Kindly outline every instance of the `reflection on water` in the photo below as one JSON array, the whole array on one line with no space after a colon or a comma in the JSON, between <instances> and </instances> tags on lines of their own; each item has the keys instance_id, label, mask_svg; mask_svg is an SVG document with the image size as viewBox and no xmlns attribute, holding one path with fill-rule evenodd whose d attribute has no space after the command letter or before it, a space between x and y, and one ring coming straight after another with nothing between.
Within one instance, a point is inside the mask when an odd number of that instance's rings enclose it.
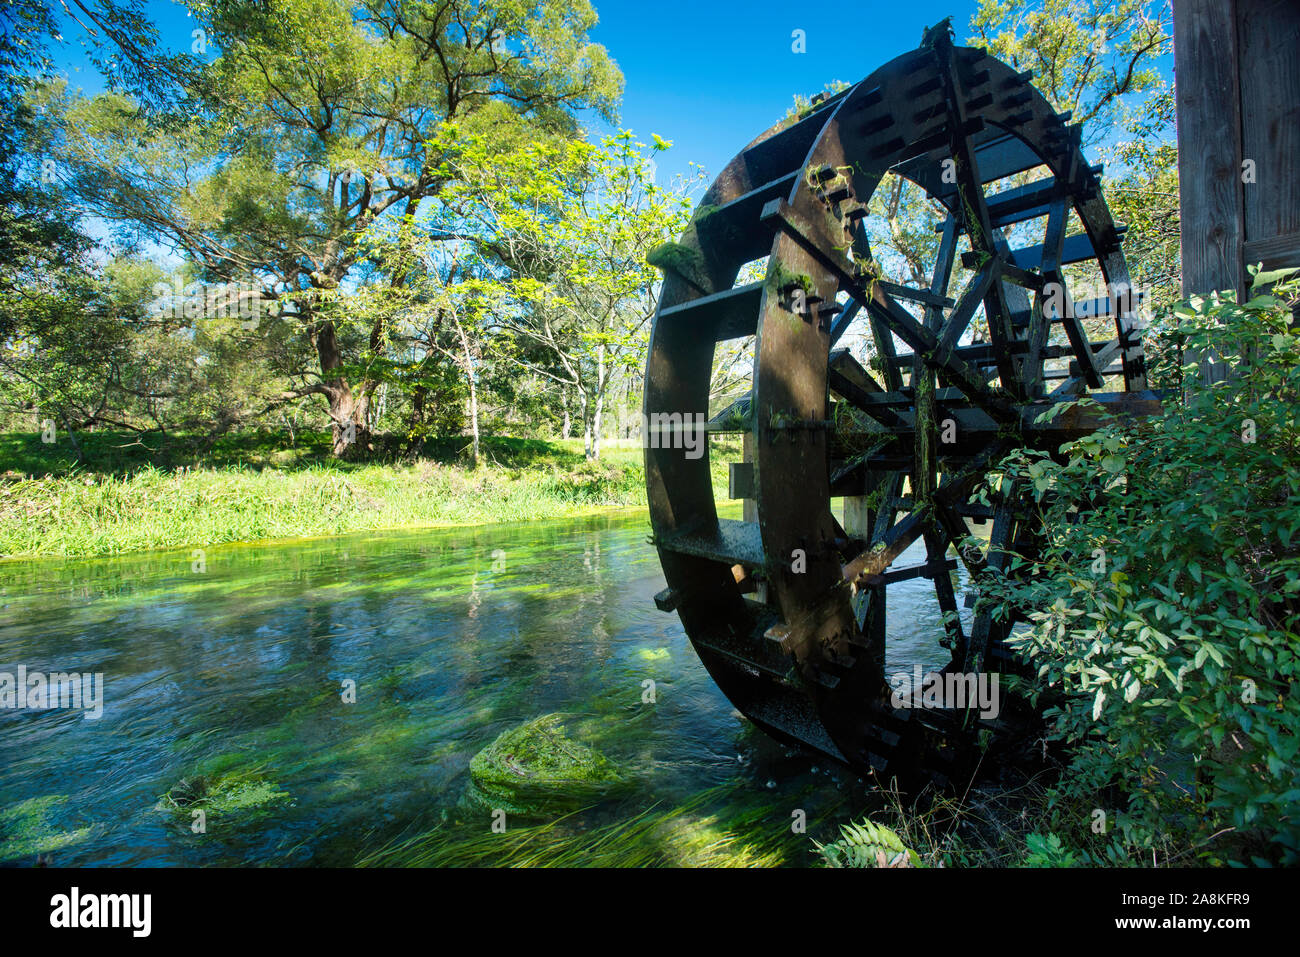
<instances>
[{"instance_id":1,"label":"reflection on water","mask_svg":"<svg viewBox=\"0 0 1300 957\"><path fill-rule=\"evenodd\" d=\"M381 847L432 832L444 848L480 838L488 825L459 807L470 758L506 728L554 710L593 716L604 731L598 746L635 777L635 793L567 825L580 830L687 803L710 788L710 820L772 837L789 863L810 862L810 836L789 837L792 806L828 827L858 812L862 802L844 773L775 746L740 718L706 676L674 616L657 612L651 598L663 582L643 512L522 525L362 534L289 543L211 548L199 573L188 550L83 561L0 564L0 671L104 672L105 714L95 722L70 711L0 711L0 826L9 830L11 852L30 831L60 865L353 864ZM230 811L195 835L190 815L160 808L160 797L184 780L231 770L253 777L283 797L265 807ZM891 668L939 664L940 617L929 581L891 587ZM656 682L657 704L642 704L642 681ZM342 701L347 681L356 682L356 703Z\"/></svg>"}]
</instances>

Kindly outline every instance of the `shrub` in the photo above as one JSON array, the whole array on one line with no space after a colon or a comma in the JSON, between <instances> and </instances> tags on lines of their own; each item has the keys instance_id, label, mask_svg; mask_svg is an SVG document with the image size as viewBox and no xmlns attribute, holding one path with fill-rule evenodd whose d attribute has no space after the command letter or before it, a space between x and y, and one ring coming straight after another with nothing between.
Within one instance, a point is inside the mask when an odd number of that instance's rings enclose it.
<instances>
[{"instance_id":1,"label":"shrub","mask_svg":"<svg viewBox=\"0 0 1300 957\"><path fill-rule=\"evenodd\" d=\"M1002 614L1016 610L1029 623L1010 643L1038 669L1037 699L1049 703L1054 736L1070 744L1070 763L1052 798L1060 830L1068 840L1113 860L1117 844L1133 859L1151 862L1152 850L1176 836L1182 860L1296 864L1300 859L1300 792L1296 760L1300 739L1300 704L1294 691L1300 624L1300 340L1285 297L1297 292L1294 282L1238 305L1232 297L1196 299L1173 306L1168 315L1175 347L1225 358L1230 375L1214 385L1194 384L1183 401L1168 399L1163 414L1141 422L1112 420L1096 433L1062 446L1058 455L1022 450L999 467L989 484L1024 483L1047 534L1033 559L1011 552L1006 574L987 585Z\"/></svg>"}]
</instances>

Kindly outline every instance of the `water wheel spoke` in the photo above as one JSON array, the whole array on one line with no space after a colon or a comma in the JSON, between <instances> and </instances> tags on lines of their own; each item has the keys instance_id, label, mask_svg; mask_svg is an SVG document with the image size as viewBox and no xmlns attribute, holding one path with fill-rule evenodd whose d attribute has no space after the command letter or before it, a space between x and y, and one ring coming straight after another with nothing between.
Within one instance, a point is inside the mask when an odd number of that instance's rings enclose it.
<instances>
[{"instance_id":1,"label":"water wheel spoke","mask_svg":"<svg viewBox=\"0 0 1300 957\"><path fill-rule=\"evenodd\" d=\"M850 298L833 320L831 325L830 336L830 347L834 347L846 332L861 309L861 304L855 299Z\"/></svg>"},{"instance_id":2,"label":"water wheel spoke","mask_svg":"<svg viewBox=\"0 0 1300 957\"><path fill-rule=\"evenodd\" d=\"M925 514L926 510L914 507L907 517L887 528L882 535L873 535L873 547L859 555L851 562L843 567L843 577L850 582L881 573L931 526L931 519ZM934 494L937 500L949 505L965 494L978 478L982 476L992 460L1004 453L1010 444L1008 439L997 439L992 442L961 469L945 476ZM901 474L896 480L901 486Z\"/></svg>"},{"instance_id":3,"label":"water wheel spoke","mask_svg":"<svg viewBox=\"0 0 1300 957\"><path fill-rule=\"evenodd\" d=\"M956 258L957 241L959 236L959 224L956 217L950 214L945 219L943 226L930 288L932 294L939 297L946 296ZM931 332L937 332L944 322L942 309L937 306L931 306L926 309L925 325Z\"/></svg>"},{"instance_id":4,"label":"water wheel spoke","mask_svg":"<svg viewBox=\"0 0 1300 957\"><path fill-rule=\"evenodd\" d=\"M928 531L924 536L929 564L941 566L933 575L938 603L944 618L944 626L948 642L947 647L954 650L962 648L965 642L955 593L947 567L947 536L937 531Z\"/></svg>"},{"instance_id":5,"label":"water wheel spoke","mask_svg":"<svg viewBox=\"0 0 1300 957\"><path fill-rule=\"evenodd\" d=\"M941 329L937 348L941 351L949 351L955 348L961 337L966 331L993 284L995 277L995 266L986 264L970 279L958 298L956 306Z\"/></svg>"},{"instance_id":6,"label":"water wheel spoke","mask_svg":"<svg viewBox=\"0 0 1300 957\"><path fill-rule=\"evenodd\" d=\"M1009 550L1015 534L1016 520L1012 503L1016 497L1016 487L1014 483L1005 492L995 512L989 543L983 563L987 571L999 574L1005 571L1009 560ZM966 656L964 670L968 672L980 671L987 653L989 641L996 630L988 601L977 604L975 621L972 627L971 639L965 650Z\"/></svg>"},{"instance_id":7,"label":"water wheel spoke","mask_svg":"<svg viewBox=\"0 0 1300 957\"><path fill-rule=\"evenodd\" d=\"M953 347L947 345L947 335L942 339L923 325L876 285L871 288L868 309L878 334L890 344L881 350L888 370L887 383L892 391L902 389L901 374L897 373L899 357L894 353L890 332L895 334L910 346L932 368L996 420L1009 423L1017 418L1012 398L989 387L977 369L959 357ZM992 271L978 275L972 283L993 283ZM966 299L964 294L953 313L961 310ZM978 301L970 307L972 315Z\"/></svg>"}]
</instances>

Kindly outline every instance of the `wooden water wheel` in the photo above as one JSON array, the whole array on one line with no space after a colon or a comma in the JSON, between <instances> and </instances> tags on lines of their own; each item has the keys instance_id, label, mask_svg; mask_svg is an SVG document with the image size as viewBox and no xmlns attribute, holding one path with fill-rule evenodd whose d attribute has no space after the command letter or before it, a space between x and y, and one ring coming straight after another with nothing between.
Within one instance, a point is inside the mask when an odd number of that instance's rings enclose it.
<instances>
[{"instance_id":1,"label":"wooden water wheel","mask_svg":"<svg viewBox=\"0 0 1300 957\"><path fill-rule=\"evenodd\" d=\"M1097 423L1074 409L1044 425L1035 421L1053 403L1088 393L1109 408L1147 413L1158 401L1147 389L1120 238L1078 134L1018 72L979 49L955 47L942 27L921 46L756 138L712 182L683 237L650 257L665 275L650 346L644 400L647 479L652 526L668 587L655 602L677 612L706 669L743 714L774 736L805 745L854 767L892 774L923 768L930 779L951 774L981 725L966 710L895 707L885 672L890 586L931 579L953 672L986 673L1014 666L1004 642L1011 625L978 600L965 626L951 572L962 562L973 581L1006 561L1005 550L1032 551L1037 534L1018 489L1002 486L987 504L970 502L971 491L1006 451L1025 445L1052 451ZM922 190L937 212L937 255L926 284L890 281L868 235L869 200L889 173ZM752 391L710 417L710 384L717 343L753 336ZM706 444L690 441L701 426L705 433L738 432L745 436L745 461L731 464L731 497L745 499L745 520L719 519ZM1075 303L1070 280L1089 267L1115 294ZM986 550L956 550L975 523L989 531ZM765 279L737 284L742 265L766 258ZM907 566L897 560L924 547L924 557ZM1042 239L1019 248L1027 229ZM1101 319L1102 341L1089 341Z\"/></svg>"}]
</instances>

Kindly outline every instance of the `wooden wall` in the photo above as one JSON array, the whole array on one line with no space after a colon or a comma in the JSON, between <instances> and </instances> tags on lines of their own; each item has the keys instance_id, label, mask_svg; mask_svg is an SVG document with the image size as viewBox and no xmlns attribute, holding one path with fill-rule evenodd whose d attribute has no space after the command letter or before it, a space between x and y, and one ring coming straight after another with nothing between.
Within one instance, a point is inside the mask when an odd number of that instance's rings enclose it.
<instances>
[{"instance_id":1,"label":"wooden wall","mask_svg":"<svg viewBox=\"0 0 1300 957\"><path fill-rule=\"evenodd\" d=\"M1244 266L1262 261L1266 269L1300 264L1300 0L1174 0L1175 36L1175 88L1178 123L1183 289L1185 295L1224 289L1243 290L1247 277ZM1243 163L1253 159L1254 182L1243 182Z\"/></svg>"}]
</instances>

